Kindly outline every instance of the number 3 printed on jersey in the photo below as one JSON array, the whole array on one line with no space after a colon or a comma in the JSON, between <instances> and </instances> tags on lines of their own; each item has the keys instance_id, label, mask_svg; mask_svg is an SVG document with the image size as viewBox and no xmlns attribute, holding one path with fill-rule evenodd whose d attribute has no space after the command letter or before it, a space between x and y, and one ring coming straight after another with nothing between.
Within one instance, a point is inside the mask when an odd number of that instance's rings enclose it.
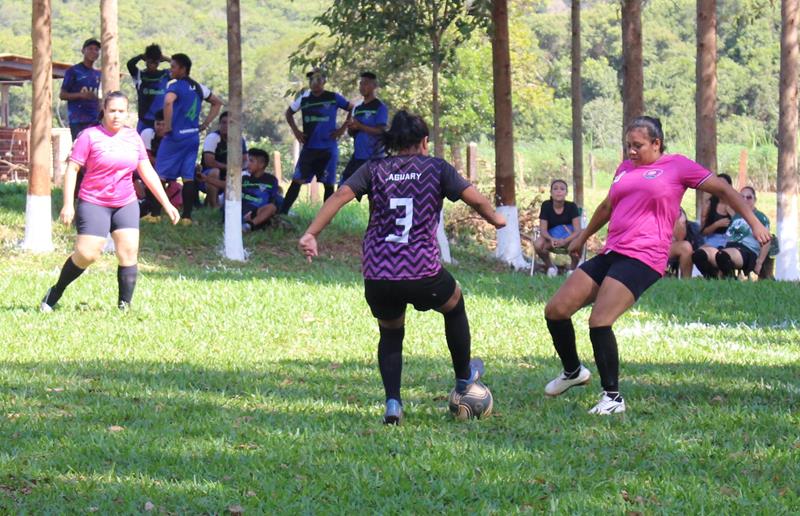
<instances>
[{"instance_id":1,"label":"number 3 printed on jersey","mask_svg":"<svg viewBox=\"0 0 800 516\"><path fill-rule=\"evenodd\" d=\"M408 244L409 235L413 222L413 198L390 198L390 209L404 208L404 216L395 219L395 224L402 227L402 233L399 235L393 234L386 237L384 241L389 242Z\"/></svg>"}]
</instances>

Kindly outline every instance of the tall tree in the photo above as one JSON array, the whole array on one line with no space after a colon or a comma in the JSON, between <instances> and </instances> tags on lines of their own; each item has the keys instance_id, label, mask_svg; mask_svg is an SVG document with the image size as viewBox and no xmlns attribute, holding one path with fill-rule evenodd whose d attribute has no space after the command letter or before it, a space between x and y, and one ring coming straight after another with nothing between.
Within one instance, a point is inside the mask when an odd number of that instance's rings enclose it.
<instances>
[{"instance_id":1,"label":"tall tree","mask_svg":"<svg viewBox=\"0 0 800 516\"><path fill-rule=\"evenodd\" d=\"M584 205L583 178L583 139L582 112L583 106L581 80L581 27L580 14L581 4L580 0L572 0L571 7L571 89L572 111L572 136L573 164L574 202L580 206Z\"/></svg>"},{"instance_id":2,"label":"tall tree","mask_svg":"<svg viewBox=\"0 0 800 516\"><path fill-rule=\"evenodd\" d=\"M315 23L325 28L332 41L330 45L318 52L317 45L324 33L317 32L305 41L292 56L292 66L325 65L332 68L355 69L354 65L366 63L383 63L382 72L387 78L409 67L423 65L430 67L434 149L436 156L444 157L444 143L441 132L440 78L442 70L458 47L469 37L472 31L488 22L482 3L462 0L413 0L393 2L378 0L338 0L323 14L315 18Z\"/></svg>"},{"instance_id":3,"label":"tall tree","mask_svg":"<svg viewBox=\"0 0 800 516\"><path fill-rule=\"evenodd\" d=\"M102 83L102 90L103 94L120 89L119 41L118 28L118 4L117 0L101 0L100 8L101 10L101 45L102 73L101 77Z\"/></svg>"},{"instance_id":4,"label":"tall tree","mask_svg":"<svg viewBox=\"0 0 800 516\"><path fill-rule=\"evenodd\" d=\"M716 37L717 29L716 0L697 0L696 5L696 114L695 120L696 128L696 161L713 172L717 172L717 129L716 118L717 76L716 69L717 47ZM700 222L704 198L703 192L696 190L696 219Z\"/></svg>"},{"instance_id":5,"label":"tall tree","mask_svg":"<svg viewBox=\"0 0 800 516\"><path fill-rule=\"evenodd\" d=\"M52 103L52 52L51 29L51 7L50 0L34 0L32 8L32 59L33 63L32 78L32 103L30 137L30 172L26 202L25 238L21 247L36 252L44 252L52 250L51 186L50 173L52 164L51 153Z\"/></svg>"},{"instance_id":6,"label":"tall tree","mask_svg":"<svg viewBox=\"0 0 800 516\"><path fill-rule=\"evenodd\" d=\"M642 31L641 15L642 11L642 0L621 0L622 55L623 53L622 72L623 126L622 130L623 150L624 146L625 129L632 120L644 113L643 82Z\"/></svg>"},{"instance_id":7,"label":"tall tree","mask_svg":"<svg viewBox=\"0 0 800 516\"><path fill-rule=\"evenodd\" d=\"M492 51L495 135L495 179L497 211L505 216L508 225L497 231L496 257L518 268L526 268L528 265L522 254L515 194L513 123L510 50L507 0L492 0Z\"/></svg>"},{"instance_id":8,"label":"tall tree","mask_svg":"<svg viewBox=\"0 0 800 516\"><path fill-rule=\"evenodd\" d=\"M241 45L240 0L227 0L227 26L229 99L228 108L228 142L240 142L242 138L242 68ZM241 224L242 210L242 150L240 144L228 145L227 164L227 174L225 196L224 252L226 257L233 260L245 261Z\"/></svg>"},{"instance_id":9,"label":"tall tree","mask_svg":"<svg viewBox=\"0 0 800 516\"><path fill-rule=\"evenodd\" d=\"M778 196L777 202L778 234L781 250L777 260L776 278L784 280L800 280L800 270L798 270L798 218L797 183L798 80L798 5L798 0L782 0L781 5L782 28L781 34L779 119L779 148L777 178Z\"/></svg>"}]
</instances>

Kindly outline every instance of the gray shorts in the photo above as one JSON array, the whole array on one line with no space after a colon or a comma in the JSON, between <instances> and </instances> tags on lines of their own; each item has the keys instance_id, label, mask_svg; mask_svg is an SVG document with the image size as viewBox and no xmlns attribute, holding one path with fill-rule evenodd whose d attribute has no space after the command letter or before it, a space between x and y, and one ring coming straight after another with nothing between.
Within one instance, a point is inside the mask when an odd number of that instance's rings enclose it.
<instances>
[{"instance_id":1,"label":"gray shorts","mask_svg":"<svg viewBox=\"0 0 800 516\"><path fill-rule=\"evenodd\" d=\"M118 229L139 229L139 218L140 214L138 201L134 200L130 203L121 207L105 207L82 200L78 200L75 221L78 235L88 235L104 237Z\"/></svg>"}]
</instances>

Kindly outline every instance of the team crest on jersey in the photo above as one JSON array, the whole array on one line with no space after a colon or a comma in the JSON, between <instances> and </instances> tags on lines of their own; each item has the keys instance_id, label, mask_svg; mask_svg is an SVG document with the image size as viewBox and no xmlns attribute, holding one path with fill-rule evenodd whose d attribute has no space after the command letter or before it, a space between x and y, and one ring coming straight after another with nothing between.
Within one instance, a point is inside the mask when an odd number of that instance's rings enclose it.
<instances>
[{"instance_id":1,"label":"team crest on jersey","mask_svg":"<svg viewBox=\"0 0 800 516\"><path fill-rule=\"evenodd\" d=\"M646 179L654 179L658 177L663 174L663 170L661 169L653 169L647 171L643 173L643 177Z\"/></svg>"}]
</instances>

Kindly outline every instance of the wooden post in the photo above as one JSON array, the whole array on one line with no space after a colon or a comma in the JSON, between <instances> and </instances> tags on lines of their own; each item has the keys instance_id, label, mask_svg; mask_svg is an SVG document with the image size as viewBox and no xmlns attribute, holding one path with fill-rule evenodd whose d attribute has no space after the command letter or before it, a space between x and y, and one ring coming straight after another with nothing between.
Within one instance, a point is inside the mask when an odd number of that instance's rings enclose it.
<instances>
[{"instance_id":1,"label":"wooden post","mask_svg":"<svg viewBox=\"0 0 800 516\"><path fill-rule=\"evenodd\" d=\"M622 89L623 109L623 125L622 129L623 151L623 157L626 157L625 144L625 131L630 122L635 118L642 115L644 110L643 89L642 26L641 22L642 0L621 0L621 17L623 61L622 65L623 85Z\"/></svg>"},{"instance_id":2,"label":"wooden post","mask_svg":"<svg viewBox=\"0 0 800 516\"><path fill-rule=\"evenodd\" d=\"M9 101L10 93L10 84L0 84L0 124L3 127L9 127L9 115L10 111L9 107L10 99Z\"/></svg>"},{"instance_id":3,"label":"wooden post","mask_svg":"<svg viewBox=\"0 0 800 516\"><path fill-rule=\"evenodd\" d=\"M281 153L278 151L273 151L273 172L277 179L279 184L282 182L282 172Z\"/></svg>"},{"instance_id":4,"label":"wooden post","mask_svg":"<svg viewBox=\"0 0 800 516\"><path fill-rule=\"evenodd\" d=\"M50 132L52 127L52 53L51 30L51 7L50 0L33 0L32 11L32 98L31 127L29 135L29 146L30 172L26 205L25 237L22 246L25 249L37 252L52 251L51 185L50 170L52 165Z\"/></svg>"},{"instance_id":5,"label":"wooden post","mask_svg":"<svg viewBox=\"0 0 800 516\"><path fill-rule=\"evenodd\" d=\"M460 143L455 143L450 146L451 150L452 164L455 169L461 174L465 174L463 168L464 168L462 152L461 145Z\"/></svg>"},{"instance_id":6,"label":"wooden post","mask_svg":"<svg viewBox=\"0 0 800 516\"><path fill-rule=\"evenodd\" d=\"M798 0L781 0L781 16L782 22L781 33L780 78L778 148L779 146L777 177L777 233L781 249L776 261L776 279L795 281L800 278L800 270L798 266L798 250L797 149L798 113L798 59L800 52L798 48Z\"/></svg>"},{"instance_id":7,"label":"wooden post","mask_svg":"<svg viewBox=\"0 0 800 516\"><path fill-rule=\"evenodd\" d=\"M716 173L717 169L716 111L717 82L716 71L716 59L717 55L716 36L717 21L716 12L716 0L696 0L697 30L696 35L696 161L709 170ZM705 198L702 191L696 189L696 218L699 223Z\"/></svg>"},{"instance_id":8,"label":"wooden post","mask_svg":"<svg viewBox=\"0 0 800 516\"><path fill-rule=\"evenodd\" d=\"M582 122L582 112L581 69L581 27L580 14L581 4L580 0L571 0L571 30L572 34L571 57L571 89L572 111L572 132L573 182L574 188L573 197L576 204L582 207L584 202Z\"/></svg>"},{"instance_id":9,"label":"wooden post","mask_svg":"<svg viewBox=\"0 0 800 516\"><path fill-rule=\"evenodd\" d=\"M475 183L478 181L478 148L477 143L473 142L469 142L467 150L467 172L468 178L470 182Z\"/></svg>"},{"instance_id":10,"label":"wooden post","mask_svg":"<svg viewBox=\"0 0 800 516\"><path fill-rule=\"evenodd\" d=\"M519 152L515 152L516 160L516 169L520 187L522 189L526 188L525 177L525 173L524 160L522 156Z\"/></svg>"},{"instance_id":11,"label":"wooden post","mask_svg":"<svg viewBox=\"0 0 800 516\"><path fill-rule=\"evenodd\" d=\"M239 0L227 0L227 33L229 98L228 107L228 141L240 142L242 138L242 67L241 48L240 7ZM226 258L243 262L245 258L242 237L241 213L242 201L242 150L240 145L229 145L227 159L227 174L225 194L225 212L224 245Z\"/></svg>"},{"instance_id":12,"label":"wooden post","mask_svg":"<svg viewBox=\"0 0 800 516\"><path fill-rule=\"evenodd\" d=\"M118 29L118 4L117 0L101 0L101 48L102 70L101 75L103 95L120 89L120 75L119 52Z\"/></svg>"},{"instance_id":13,"label":"wooden post","mask_svg":"<svg viewBox=\"0 0 800 516\"><path fill-rule=\"evenodd\" d=\"M737 187L736 185L737 191L747 185L747 175L748 153L747 149L742 149L740 153L738 174Z\"/></svg>"}]
</instances>

